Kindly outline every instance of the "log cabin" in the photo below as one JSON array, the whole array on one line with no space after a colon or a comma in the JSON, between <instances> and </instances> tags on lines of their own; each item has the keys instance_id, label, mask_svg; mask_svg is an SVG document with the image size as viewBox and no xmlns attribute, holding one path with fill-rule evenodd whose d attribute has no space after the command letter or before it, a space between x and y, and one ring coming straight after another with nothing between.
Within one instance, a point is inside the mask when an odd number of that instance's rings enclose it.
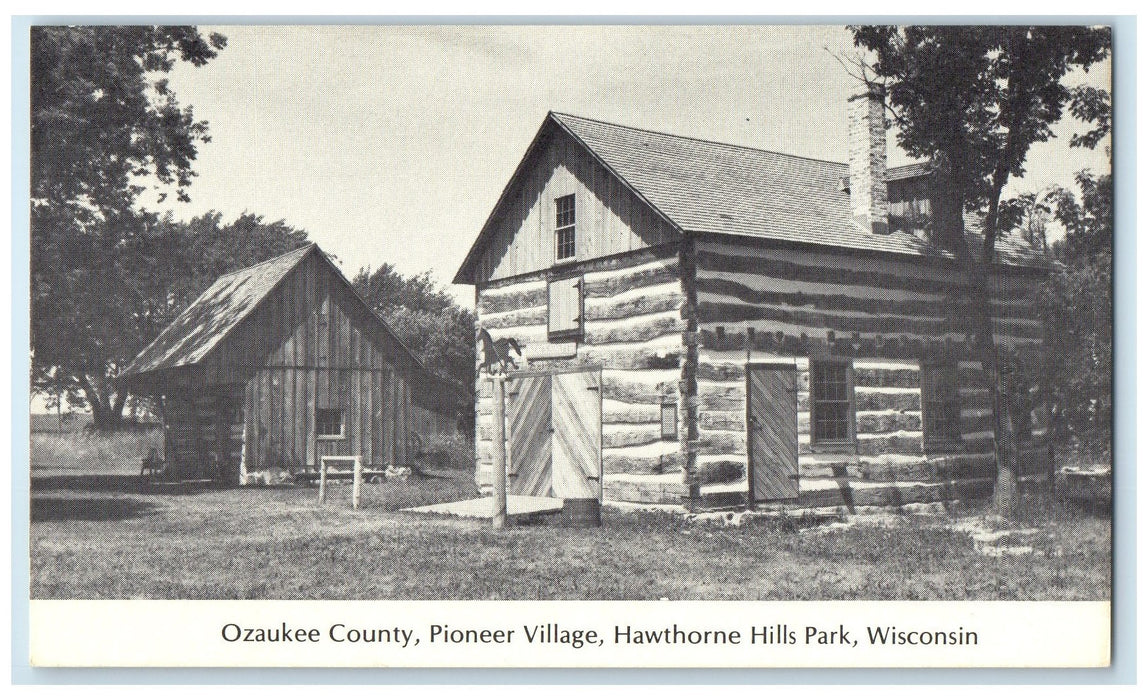
<instances>
[{"instance_id":1,"label":"log cabin","mask_svg":"<svg viewBox=\"0 0 1148 700\"><path fill-rule=\"evenodd\" d=\"M118 381L132 391L160 398L163 411L165 472L174 480L211 480L240 485L278 483L312 475L323 456L360 456L367 470L410 465L418 435L412 424L429 429L449 424L462 392L428 370L369 306L317 245L311 244L256 265L221 276L146 347L120 375Z\"/></svg>"},{"instance_id":2,"label":"log cabin","mask_svg":"<svg viewBox=\"0 0 1148 700\"><path fill-rule=\"evenodd\" d=\"M974 350L967 285L953 254L932 242L927 225L930 209L928 164L887 167L883 101L867 91L847 101L848 161L831 162L651 131L549 112L453 280L474 286L477 324L496 339L515 338L523 356L504 386L509 493L710 507L771 503L811 506L897 505L991 492L994 475L992 397ZM1042 255L1014 234L999 241L991 280L995 343L1039 366L1043 332L1025 292L1050 269ZM1020 391L1020 462L1026 474L1045 473L1047 417L1036 385ZM492 384L480 375L476 385L476 483L484 490L491 486Z\"/></svg>"}]
</instances>

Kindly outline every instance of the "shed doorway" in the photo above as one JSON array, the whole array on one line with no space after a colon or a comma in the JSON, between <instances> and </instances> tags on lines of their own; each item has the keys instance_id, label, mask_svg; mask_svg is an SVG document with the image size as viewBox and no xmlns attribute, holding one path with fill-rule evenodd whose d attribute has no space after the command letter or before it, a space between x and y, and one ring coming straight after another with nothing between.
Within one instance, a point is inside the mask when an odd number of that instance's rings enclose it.
<instances>
[{"instance_id":1,"label":"shed doorway","mask_svg":"<svg viewBox=\"0 0 1148 700\"><path fill-rule=\"evenodd\" d=\"M750 493L753 501L789 500L798 498L797 390L796 369L792 364L749 364L746 371L747 389L747 446Z\"/></svg>"},{"instance_id":2,"label":"shed doorway","mask_svg":"<svg viewBox=\"0 0 1148 700\"><path fill-rule=\"evenodd\" d=\"M506 418L508 471L507 492L512 495L563 498L601 498L602 461L601 456L602 430L601 369L580 370L530 371L511 373L506 380Z\"/></svg>"},{"instance_id":3,"label":"shed doorway","mask_svg":"<svg viewBox=\"0 0 1148 700\"><path fill-rule=\"evenodd\" d=\"M244 449L245 427L242 385L228 385L194 394L186 392L170 394L164 397L164 437L166 477L174 481L214 481L226 484L238 483L239 471Z\"/></svg>"}]
</instances>

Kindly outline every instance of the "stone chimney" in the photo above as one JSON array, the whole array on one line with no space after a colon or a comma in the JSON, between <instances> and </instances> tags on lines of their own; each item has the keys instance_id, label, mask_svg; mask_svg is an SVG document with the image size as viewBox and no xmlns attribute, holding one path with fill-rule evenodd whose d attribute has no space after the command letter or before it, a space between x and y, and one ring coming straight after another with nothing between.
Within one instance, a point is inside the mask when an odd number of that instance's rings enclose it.
<instances>
[{"instance_id":1,"label":"stone chimney","mask_svg":"<svg viewBox=\"0 0 1148 700\"><path fill-rule=\"evenodd\" d=\"M889 208L886 178L886 134L883 101L883 87L874 86L861 93L849 98L847 109L849 156L849 181L850 203L853 218L875 234L887 234L889 230Z\"/></svg>"}]
</instances>

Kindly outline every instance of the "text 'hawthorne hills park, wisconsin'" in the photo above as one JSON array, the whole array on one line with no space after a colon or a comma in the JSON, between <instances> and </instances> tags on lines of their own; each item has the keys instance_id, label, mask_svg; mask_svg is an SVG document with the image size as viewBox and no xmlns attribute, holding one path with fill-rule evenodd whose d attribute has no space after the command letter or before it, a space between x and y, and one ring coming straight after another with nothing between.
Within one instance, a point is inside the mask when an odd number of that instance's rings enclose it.
<instances>
[{"instance_id":1,"label":"text 'hawthorne hills park, wisconsin'","mask_svg":"<svg viewBox=\"0 0 1148 700\"><path fill-rule=\"evenodd\" d=\"M637 645L687 646L694 645L839 646L977 646L980 642L977 631L964 628L908 629L887 625L868 625L860 629L846 626L826 627L785 623L774 623L727 629L696 629L673 624L667 627L645 628L628 625L614 625L606 634L597 629L573 628L554 623L527 625L515 628L458 628L443 624L430 624L422 635L416 629L399 627L383 628L337 623L326 628L294 626L285 622L273 627L247 627L228 622L220 629L223 640L230 643L292 643L383 644L406 648L420 645L424 639L431 645L565 645L575 649L589 647Z\"/></svg>"}]
</instances>

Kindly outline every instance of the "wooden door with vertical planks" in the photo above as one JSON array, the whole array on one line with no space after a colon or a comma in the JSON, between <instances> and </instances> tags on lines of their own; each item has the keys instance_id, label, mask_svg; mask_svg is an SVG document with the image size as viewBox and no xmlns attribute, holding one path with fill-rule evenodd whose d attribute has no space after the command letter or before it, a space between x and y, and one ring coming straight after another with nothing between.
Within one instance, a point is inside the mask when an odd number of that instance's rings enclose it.
<instances>
[{"instance_id":1,"label":"wooden door with vertical planks","mask_svg":"<svg viewBox=\"0 0 1148 700\"><path fill-rule=\"evenodd\" d=\"M553 431L551 377L546 375L533 375L508 378L505 383L505 405L507 442L507 493L513 495L536 496L552 496L551 466L552 458L552 435Z\"/></svg>"},{"instance_id":2,"label":"wooden door with vertical planks","mask_svg":"<svg viewBox=\"0 0 1148 700\"><path fill-rule=\"evenodd\" d=\"M553 496L560 498L601 498L601 371L560 372L552 376L553 459L552 474Z\"/></svg>"},{"instance_id":3,"label":"wooden door with vertical planks","mask_svg":"<svg viewBox=\"0 0 1148 700\"><path fill-rule=\"evenodd\" d=\"M195 468L199 458L199 438L196 421L195 404L191 396L182 393L164 396L165 445L165 469L167 478L177 480L193 478Z\"/></svg>"},{"instance_id":4,"label":"wooden door with vertical planks","mask_svg":"<svg viewBox=\"0 0 1148 700\"><path fill-rule=\"evenodd\" d=\"M754 501L796 499L798 495L798 461L796 368L791 365L751 365L747 365L747 442L751 493Z\"/></svg>"}]
</instances>

